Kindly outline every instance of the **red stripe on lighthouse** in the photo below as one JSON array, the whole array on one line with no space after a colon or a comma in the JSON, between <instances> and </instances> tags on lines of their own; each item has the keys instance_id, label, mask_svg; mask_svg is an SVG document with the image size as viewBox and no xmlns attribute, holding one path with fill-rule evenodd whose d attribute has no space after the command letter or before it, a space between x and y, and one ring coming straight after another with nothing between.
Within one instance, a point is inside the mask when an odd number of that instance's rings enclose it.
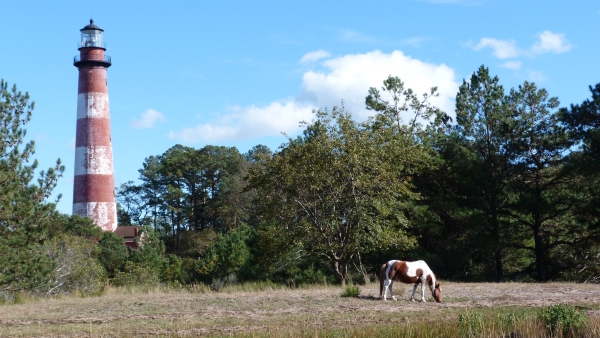
<instances>
[{"instance_id":1,"label":"red stripe on lighthouse","mask_svg":"<svg viewBox=\"0 0 600 338\"><path fill-rule=\"evenodd\" d=\"M82 118L77 120L76 139L75 147L96 146L111 146L110 121L108 118Z\"/></svg>"},{"instance_id":2,"label":"red stripe on lighthouse","mask_svg":"<svg viewBox=\"0 0 600 338\"><path fill-rule=\"evenodd\" d=\"M78 87L78 93L88 93L92 92L103 93L108 93L107 83L106 76L106 68L100 67L94 68L87 68L85 72L81 72L82 68L80 68L79 84ZM85 56L81 56L82 59Z\"/></svg>"},{"instance_id":3,"label":"red stripe on lighthouse","mask_svg":"<svg viewBox=\"0 0 600 338\"><path fill-rule=\"evenodd\" d=\"M80 187L74 195L74 203L99 202L115 202L114 191L114 180L113 175L93 175L79 175L74 177L74 184Z\"/></svg>"}]
</instances>

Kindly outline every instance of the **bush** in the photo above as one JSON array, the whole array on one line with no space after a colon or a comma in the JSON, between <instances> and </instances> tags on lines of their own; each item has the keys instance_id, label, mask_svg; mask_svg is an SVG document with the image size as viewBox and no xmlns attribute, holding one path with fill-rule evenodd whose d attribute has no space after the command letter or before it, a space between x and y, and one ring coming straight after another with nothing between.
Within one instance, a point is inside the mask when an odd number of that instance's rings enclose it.
<instances>
[{"instance_id":1,"label":"bush","mask_svg":"<svg viewBox=\"0 0 600 338\"><path fill-rule=\"evenodd\" d=\"M557 304L540 310L538 317L543 320L547 330L553 333L558 329L562 329L563 334L567 335L572 330L576 330L582 327L587 319L587 315L570 305L561 304Z\"/></svg>"},{"instance_id":2,"label":"bush","mask_svg":"<svg viewBox=\"0 0 600 338\"><path fill-rule=\"evenodd\" d=\"M158 286L160 283L160 279L156 271L149 267L143 264L136 264L128 260L125 264L124 271L117 271L111 281L112 285L117 286L125 286L129 287L134 286Z\"/></svg>"},{"instance_id":3,"label":"bush","mask_svg":"<svg viewBox=\"0 0 600 338\"><path fill-rule=\"evenodd\" d=\"M212 291L218 291L222 288L226 286L234 285L239 283L238 282L237 277L233 274L229 274L229 275L214 279L209 286Z\"/></svg>"},{"instance_id":4,"label":"bush","mask_svg":"<svg viewBox=\"0 0 600 338\"><path fill-rule=\"evenodd\" d=\"M360 293L360 290L358 286L354 285L347 285L343 291L341 295L343 297L358 297Z\"/></svg>"},{"instance_id":5,"label":"bush","mask_svg":"<svg viewBox=\"0 0 600 338\"><path fill-rule=\"evenodd\" d=\"M231 274L237 275L241 269L247 266L252 256L247 242L254 234L254 230L244 223L237 228L224 235L219 234L215 243L207 252L200 262L198 272L202 275L206 276L210 280L220 279Z\"/></svg>"},{"instance_id":6,"label":"bush","mask_svg":"<svg viewBox=\"0 0 600 338\"><path fill-rule=\"evenodd\" d=\"M51 295L62 294L71 294L75 292L79 292L85 295L90 294L97 294L102 291L106 278L105 270L97 260L98 250L98 246L93 242L87 239L70 235L62 235L52 239L47 246L48 254L55 265L44 292Z\"/></svg>"},{"instance_id":7,"label":"bush","mask_svg":"<svg viewBox=\"0 0 600 338\"><path fill-rule=\"evenodd\" d=\"M165 259L164 267L161 274L161 280L166 282L180 284L185 283L186 278L185 273L182 268L183 260L179 257L175 255L171 254Z\"/></svg>"},{"instance_id":8,"label":"bush","mask_svg":"<svg viewBox=\"0 0 600 338\"><path fill-rule=\"evenodd\" d=\"M115 272L122 268L128 256L128 250L124 239L111 232L106 232L103 236L99 243L99 247L100 251L98 259L102 264L110 277L114 276Z\"/></svg>"}]
</instances>

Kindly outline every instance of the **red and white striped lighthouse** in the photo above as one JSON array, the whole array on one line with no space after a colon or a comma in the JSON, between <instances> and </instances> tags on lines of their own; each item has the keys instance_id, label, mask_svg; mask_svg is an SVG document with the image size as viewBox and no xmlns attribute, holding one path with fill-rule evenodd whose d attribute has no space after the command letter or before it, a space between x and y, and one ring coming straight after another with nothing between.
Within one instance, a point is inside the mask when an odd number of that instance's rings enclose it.
<instances>
[{"instance_id":1,"label":"red and white striped lighthouse","mask_svg":"<svg viewBox=\"0 0 600 338\"><path fill-rule=\"evenodd\" d=\"M73 207L73 213L88 217L94 220L97 226L101 227L104 231L115 231L117 227L117 217L114 187L114 178L107 77L107 68L111 66L111 58L105 55L105 45L103 39L103 29L97 27L91 19L90 24L81 29L81 40L79 44L80 55L74 57L74 65L79 69L77 112Z\"/></svg>"}]
</instances>

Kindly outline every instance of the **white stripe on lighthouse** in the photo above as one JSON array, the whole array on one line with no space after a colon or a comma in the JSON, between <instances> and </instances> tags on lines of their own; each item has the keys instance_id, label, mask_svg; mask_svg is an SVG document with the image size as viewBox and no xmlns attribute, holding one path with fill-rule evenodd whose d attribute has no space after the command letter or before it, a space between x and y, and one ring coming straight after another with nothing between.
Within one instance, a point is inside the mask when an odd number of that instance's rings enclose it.
<instances>
[{"instance_id":1,"label":"white stripe on lighthouse","mask_svg":"<svg viewBox=\"0 0 600 338\"><path fill-rule=\"evenodd\" d=\"M112 175L114 174L113 167L113 161L112 146L88 146L86 147L77 147L75 150L75 163L74 174L77 175L93 174Z\"/></svg>"},{"instance_id":2,"label":"white stripe on lighthouse","mask_svg":"<svg viewBox=\"0 0 600 338\"><path fill-rule=\"evenodd\" d=\"M95 92L89 92L87 93L82 93L78 94L77 109L77 119L86 118L110 118L109 109L109 102L107 93Z\"/></svg>"},{"instance_id":3,"label":"white stripe on lighthouse","mask_svg":"<svg viewBox=\"0 0 600 338\"><path fill-rule=\"evenodd\" d=\"M73 214L83 215L94 219L95 223L105 231L115 231L117 227L117 215L116 204L113 202L86 202L82 203L73 203Z\"/></svg>"}]
</instances>

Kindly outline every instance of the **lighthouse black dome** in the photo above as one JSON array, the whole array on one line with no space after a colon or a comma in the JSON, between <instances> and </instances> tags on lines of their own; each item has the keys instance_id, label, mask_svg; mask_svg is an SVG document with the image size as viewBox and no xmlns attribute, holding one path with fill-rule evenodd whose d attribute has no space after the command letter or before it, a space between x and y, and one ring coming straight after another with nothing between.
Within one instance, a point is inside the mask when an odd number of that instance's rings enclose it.
<instances>
[{"instance_id":1,"label":"lighthouse black dome","mask_svg":"<svg viewBox=\"0 0 600 338\"><path fill-rule=\"evenodd\" d=\"M97 30L102 31L104 30L94 24L94 20L92 19L90 19L90 24L81 29L80 31L89 30Z\"/></svg>"}]
</instances>

